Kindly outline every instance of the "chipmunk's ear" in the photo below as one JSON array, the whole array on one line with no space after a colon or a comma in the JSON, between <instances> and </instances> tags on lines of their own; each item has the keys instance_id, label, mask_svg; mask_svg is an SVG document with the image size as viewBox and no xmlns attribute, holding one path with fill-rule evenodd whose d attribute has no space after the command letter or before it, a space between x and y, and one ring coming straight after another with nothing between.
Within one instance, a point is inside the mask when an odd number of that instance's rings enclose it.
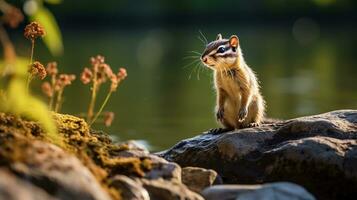
<instances>
[{"instance_id":1,"label":"chipmunk's ear","mask_svg":"<svg viewBox=\"0 0 357 200\"><path fill-rule=\"evenodd\" d=\"M237 36L236 35L232 35L229 40L230 47L231 46L235 48L238 47L239 43L239 40Z\"/></svg>"},{"instance_id":2,"label":"chipmunk's ear","mask_svg":"<svg viewBox=\"0 0 357 200\"><path fill-rule=\"evenodd\" d=\"M216 40L222 40L222 35L219 33L216 38Z\"/></svg>"}]
</instances>

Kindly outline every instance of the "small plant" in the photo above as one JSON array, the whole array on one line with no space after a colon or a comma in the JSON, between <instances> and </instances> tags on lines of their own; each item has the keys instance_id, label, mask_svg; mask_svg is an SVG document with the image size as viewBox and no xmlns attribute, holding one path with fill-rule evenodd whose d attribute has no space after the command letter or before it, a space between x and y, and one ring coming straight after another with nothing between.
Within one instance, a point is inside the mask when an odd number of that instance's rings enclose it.
<instances>
[{"instance_id":1,"label":"small plant","mask_svg":"<svg viewBox=\"0 0 357 200\"><path fill-rule=\"evenodd\" d=\"M51 114L45 104L30 94L30 83L35 77L42 80L49 76L49 80L44 82L41 87L43 92L49 99L49 108L55 112L59 112L62 106L64 89L74 81L76 77L72 74L58 74L57 63L53 62L47 64L46 68L38 61L34 60L35 45L38 38L43 38L44 42L52 54L57 55L62 52L62 48L61 35L54 18L50 12L41 3L36 11L26 13L29 18L36 21L29 23L24 30L24 37L28 39L31 43L30 54L29 59L17 56L14 46L8 36L4 26L6 25L11 28L15 28L24 20L24 16L20 10L9 4L4 0L0 0L0 10L3 14L0 18L0 42L3 47L4 58L0 66L0 72L1 76L6 78L0 79L0 111L28 118L39 122L43 128L48 134L48 138L57 144L61 144L61 139L57 134L57 129L52 119ZM114 112L102 112L108 102L112 94L127 76L125 68L120 68L118 73L114 73L109 65L105 63L104 56L91 57L91 67L84 69L81 75L81 81L85 84L91 83L91 97L87 114L87 121L90 126L100 117L102 122L107 126L111 125L114 118ZM107 95L97 111L99 112L94 112L98 92L102 85L108 81L110 84Z\"/></svg>"},{"instance_id":2,"label":"small plant","mask_svg":"<svg viewBox=\"0 0 357 200\"><path fill-rule=\"evenodd\" d=\"M54 112L59 112L61 108L63 101L63 96L64 88L67 86L72 84L76 77L74 74L58 74L57 62L51 62L47 64L46 70L51 79L50 82L47 81L42 84L42 90L45 95L50 98L49 104L49 108L54 110ZM54 104L54 109L53 107Z\"/></svg>"},{"instance_id":3,"label":"small plant","mask_svg":"<svg viewBox=\"0 0 357 200\"><path fill-rule=\"evenodd\" d=\"M48 139L54 143L60 145L62 144L62 140L57 134L57 129L52 119L51 115L43 103L29 93L28 80L26 82L26 76L38 76L43 79L46 75L43 65L39 62L32 62L31 60L29 67L17 57L15 50L1 22L0 24L0 41L4 48L4 61L0 66L0 71L3 77L5 77L6 81L0 83L1 92L2 94L0 100L0 112L10 113L18 117L25 117L39 122L48 135ZM5 3L5 1L0 1L0 9L9 12L14 12L6 15L2 18L11 28L18 24L21 18L19 11L14 8L9 7L10 5ZM25 36L29 37L33 37L31 31L24 31L26 32ZM17 19L10 19L11 15L17 17ZM33 46L32 49L31 58L33 55ZM39 36L44 34L38 32Z\"/></svg>"},{"instance_id":4,"label":"small plant","mask_svg":"<svg viewBox=\"0 0 357 200\"><path fill-rule=\"evenodd\" d=\"M27 81L27 90L29 90L30 83L33 78L37 73L42 80L46 77L46 72L42 64L41 64L37 61L33 63L34 49L35 45L35 41L38 37L42 37L45 36L45 32L44 28L38 23L36 22L32 22L26 26L24 32L24 36L31 41L31 45L30 62L28 72L29 70Z\"/></svg>"},{"instance_id":5,"label":"small plant","mask_svg":"<svg viewBox=\"0 0 357 200\"><path fill-rule=\"evenodd\" d=\"M120 83L127 77L127 73L125 68L120 68L117 74L114 73L109 65L105 63L105 58L99 55L95 57L91 57L90 61L91 65L91 68L84 68L84 69L81 75L81 79L82 83L87 84L92 83L91 92L91 97L88 109L87 116L87 123L91 126L97 119L100 116L112 93L115 92ZM100 88L102 84L108 81L108 79L111 83L108 93L95 116L94 111L97 95ZM104 116L105 125L110 126L112 121L114 117L114 113L110 112L110 114L106 113Z\"/></svg>"}]
</instances>

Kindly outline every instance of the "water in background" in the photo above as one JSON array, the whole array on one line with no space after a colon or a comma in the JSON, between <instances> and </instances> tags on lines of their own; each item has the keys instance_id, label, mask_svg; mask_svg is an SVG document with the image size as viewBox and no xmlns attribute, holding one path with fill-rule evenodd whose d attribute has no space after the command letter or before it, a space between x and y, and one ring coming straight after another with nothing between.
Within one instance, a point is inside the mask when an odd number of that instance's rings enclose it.
<instances>
[{"instance_id":1,"label":"water in background","mask_svg":"<svg viewBox=\"0 0 357 200\"><path fill-rule=\"evenodd\" d=\"M38 47L37 52L43 62L55 60L59 61L60 71L79 75L83 67L89 66L89 57L98 54L105 55L107 61L113 68L126 67L128 72L128 77L113 96L106 109L117 113L113 124L109 129L100 125L95 125L95 129L102 129L121 140L134 139L143 141L153 150L160 150L170 147L180 140L196 135L204 131L217 126L214 117L213 110L215 103L211 71L202 67L194 69L195 64L185 66L195 60L183 58L196 54L189 51L202 52L203 48L202 42L196 38L200 35L197 27L187 27L179 30L160 28L152 29L116 30L63 30L65 53L63 57L53 59L42 45ZM270 27L238 26L237 30L227 27L217 27L202 31L211 41L219 31L227 38L232 33L238 34L243 52L247 63L257 72L267 104L267 114L271 117L284 119L309 114L316 114L336 109L351 108L357 109L357 83L356 79L357 71L357 58L355 54L357 50L357 32L348 27L330 27L322 28L308 22L302 21L289 28ZM66 89L63 113L77 114L87 110L89 99L89 87L78 82ZM18 37L16 44L20 45L20 54L27 54L27 42ZM308 32L304 32L304 26L310 26ZM103 100L104 93L100 96L99 101Z\"/></svg>"}]
</instances>

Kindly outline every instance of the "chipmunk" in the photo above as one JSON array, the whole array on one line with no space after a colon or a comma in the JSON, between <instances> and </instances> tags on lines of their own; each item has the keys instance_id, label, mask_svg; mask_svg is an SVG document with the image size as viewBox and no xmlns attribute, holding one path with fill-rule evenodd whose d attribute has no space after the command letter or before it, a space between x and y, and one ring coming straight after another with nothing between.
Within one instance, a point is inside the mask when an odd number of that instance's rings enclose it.
<instances>
[{"instance_id":1,"label":"chipmunk","mask_svg":"<svg viewBox=\"0 0 357 200\"><path fill-rule=\"evenodd\" d=\"M216 118L225 128L213 129L212 132L219 133L242 128L259 126L263 119L265 111L265 102L260 92L257 77L250 67L245 63L239 43L239 39L236 35L232 35L229 39L222 39L222 35L218 33L216 40L209 43L201 56L201 60L203 64L214 71L214 81L217 94L216 105Z\"/></svg>"}]
</instances>

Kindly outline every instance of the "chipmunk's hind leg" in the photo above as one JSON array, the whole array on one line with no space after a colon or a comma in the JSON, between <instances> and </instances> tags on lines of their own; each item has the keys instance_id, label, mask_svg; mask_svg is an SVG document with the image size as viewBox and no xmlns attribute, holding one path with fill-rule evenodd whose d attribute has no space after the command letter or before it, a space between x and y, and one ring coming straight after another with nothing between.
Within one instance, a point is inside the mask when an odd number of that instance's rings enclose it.
<instances>
[{"instance_id":1,"label":"chipmunk's hind leg","mask_svg":"<svg viewBox=\"0 0 357 200\"><path fill-rule=\"evenodd\" d=\"M219 134L231 131L235 129L233 124L231 124L227 118L227 113L226 113L219 118L217 118L217 122L218 122L225 128L216 128L210 129L210 131L209 132L213 134Z\"/></svg>"},{"instance_id":2,"label":"chipmunk's hind leg","mask_svg":"<svg viewBox=\"0 0 357 200\"><path fill-rule=\"evenodd\" d=\"M248 128L260 126L264 117L265 107L262 97L259 95L253 98L251 103L249 106L248 111L248 115L246 119L242 124L241 127L244 128Z\"/></svg>"}]
</instances>

